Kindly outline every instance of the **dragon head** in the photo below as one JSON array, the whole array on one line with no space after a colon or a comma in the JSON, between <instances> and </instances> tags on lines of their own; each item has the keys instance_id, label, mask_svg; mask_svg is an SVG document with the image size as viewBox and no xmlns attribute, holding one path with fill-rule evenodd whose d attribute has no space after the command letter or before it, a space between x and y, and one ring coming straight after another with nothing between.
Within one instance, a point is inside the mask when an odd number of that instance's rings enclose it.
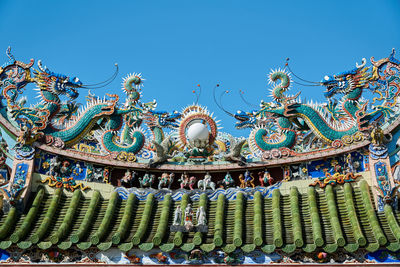
<instances>
[{"instance_id":1,"label":"dragon head","mask_svg":"<svg viewBox=\"0 0 400 267\"><path fill-rule=\"evenodd\" d=\"M150 111L146 113L146 119L150 127L153 126L164 128L170 128L177 127L179 126L177 122L177 120L181 117L181 113L177 111L173 111L172 113L169 113L165 111Z\"/></svg>"},{"instance_id":2,"label":"dragon head","mask_svg":"<svg viewBox=\"0 0 400 267\"><path fill-rule=\"evenodd\" d=\"M38 66L40 72L36 72L40 89L44 89L58 95L60 94L68 96L72 100L78 98L79 94L76 89L82 87L83 83L76 77L71 78L65 75L57 73L50 71L47 67L43 67L39 59Z\"/></svg>"},{"instance_id":3,"label":"dragon head","mask_svg":"<svg viewBox=\"0 0 400 267\"><path fill-rule=\"evenodd\" d=\"M247 112L239 110L232 116L238 120L235 126L238 129L249 128L253 128L257 126L265 125L274 120L280 114L280 110L283 110L278 107L276 103L270 102L266 102L262 99L260 105L260 110L252 110L251 112Z\"/></svg>"},{"instance_id":4,"label":"dragon head","mask_svg":"<svg viewBox=\"0 0 400 267\"><path fill-rule=\"evenodd\" d=\"M234 114L234 118L238 120L238 121L235 126L238 130L239 129L254 127L257 121L256 118L253 114L253 112L247 112L240 110L239 110Z\"/></svg>"},{"instance_id":5,"label":"dragon head","mask_svg":"<svg viewBox=\"0 0 400 267\"><path fill-rule=\"evenodd\" d=\"M326 87L325 97L330 98L337 94L341 93L347 95L353 92L357 89L361 89L366 87L371 78L371 74L372 73L368 72L369 68L365 67L366 63L366 59L363 57L361 66L356 63L356 68L349 71L342 72L335 75L326 75L320 83L321 85ZM359 98L359 95L355 96Z\"/></svg>"}]
</instances>

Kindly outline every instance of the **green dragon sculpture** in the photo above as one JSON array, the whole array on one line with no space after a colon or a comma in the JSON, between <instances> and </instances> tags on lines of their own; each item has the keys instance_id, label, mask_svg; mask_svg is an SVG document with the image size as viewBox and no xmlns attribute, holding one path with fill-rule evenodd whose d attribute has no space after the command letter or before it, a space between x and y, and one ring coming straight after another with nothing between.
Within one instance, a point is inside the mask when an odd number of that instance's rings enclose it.
<instances>
[{"instance_id":1,"label":"green dragon sculpture","mask_svg":"<svg viewBox=\"0 0 400 267\"><path fill-rule=\"evenodd\" d=\"M51 143L57 140L69 147L79 142L90 131L97 128L99 140L104 149L110 153L123 152L136 154L142 149L145 143L145 136L141 127L143 113L150 111L155 108L156 102L140 103L140 90L142 79L140 74L133 74L124 79L124 90L127 95L126 104L122 107L118 106L119 95L108 95L111 99L91 97L86 106L78 112L75 102L71 102L79 96L77 89L85 86L77 77L72 78L50 71L47 67L43 67L40 61L38 61L38 70L29 70L33 64L24 64L14 59L8 49L7 53L12 60L0 69L2 92L3 98L7 100L6 110L18 125L28 125L33 133L41 132L46 136L46 143ZM42 103L29 107L25 107L24 102L18 101L18 96L28 83L35 83ZM64 102L59 98L63 95L68 98L68 103ZM62 121L57 118L61 113L63 117ZM123 128L120 136L116 133Z\"/></svg>"},{"instance_id":2,"label":"green dragon sculpture","mask_svg":"<svg viewBox=\"0 0 400 267\"><path fill-rule=\"evenodd\" d=\"M42 68L40 64L39 65L41 71L36 73L34 80L37 84L44 105L35 107L39 114L44 111L48 111L48 115L44 120L48 123L40 128L45 134L62 140L66 146L71 146L77 143L103 119L106 121L100 137L101 143L105 150L111 153L115 152L138 153L144 145L145 141L145 137L141 129L133 127L141 123L136 121L132 124L132 117L140 117L143 109L135 105L140 95L135 89L127 89L127 104L120 109L117 105L120 96L107 94L111 99L107 100L98 98L93 98L87 103L86 107L76 113L70 120L66 121L61 125L56 125L50 121L62 108L59 94L65 94L72 100L78 96L78 92L62 80L61 81L62 86L55 86L49 82L55 75L47 69ZM130 83L137 84L141 83L140 79L134 75L126 79L125 84ZM124 131L122 137L118 137L116 133L120 130L125 121L125 129L131 126L129 135ZM77 88L83 84L77 84Z\"/></svg>"},{"instance_id":3,"label":"green dragon sculpture","mask_svg":"<svg viewBox=\"0 0 400 267\"><path fill-rule=\"evenodd\" d=\"M255 124L255 128L251 132L248 139L249 145L252 151L259 150L264 151L286 147L287 148L292 148L296 142L297 134L290 119L285 116L284 102L293 98L287 98L284 94L288 89L290 85L290 76L283 71L280 70L270 73L270 82L274 83L280 79L280 83L276 85L272 90L272 96L279 106L262 101L260 110L251 114L242 112L237 112L241 114L236 114L237 118L241 117L242 118L239 124L242 128L246 121L245 117L247 116L252 123ZM270 131L273 128L261 126L267 120L275 120L278 130L279 131ZM250 126L251 124L246 125Z\"/></svg>"},{"instance_id":4,"label":"green dragon sculpture","mask_svg":"<svg viewBox=\"0 0 400 267\"><path fill-rule=\"evenodd\" d=\"M373 111L367 111L368 102L361 99L363 90L370 89L371 85L379 79L378 66L365 67L367 61L363 58L363 63L350 71L343 72L332 76L326 76L319 84L327 88L325 95L329 100L328 105L321 105L310 103L302 103L298 99L299 93L293 96L286 96L285 92L289 90L291 79L289 73L284 70L273 71L269 76L270 82L275 84L274 88L271 90L272 96L276 103L268 103L261 101L261 110L251 113L241 112L235 116L239 121L236 127L244 125L253 127L248 140L252 151L264 151L283 148L292 148L296 141L296 137L303 131L310 131L323 142L329 145L347 138L362 139L363 135L359 133L369 129L371 121L388 117L392 113L392 109L383 105L375 107ZM276 122L275 126L278 130L274 134L270 127L259 126L264 120L274 118ZM337 94L345 94L339 103L331 100ZM279 79L280 83L276 83Z\"/></svg>"}]
</instances>

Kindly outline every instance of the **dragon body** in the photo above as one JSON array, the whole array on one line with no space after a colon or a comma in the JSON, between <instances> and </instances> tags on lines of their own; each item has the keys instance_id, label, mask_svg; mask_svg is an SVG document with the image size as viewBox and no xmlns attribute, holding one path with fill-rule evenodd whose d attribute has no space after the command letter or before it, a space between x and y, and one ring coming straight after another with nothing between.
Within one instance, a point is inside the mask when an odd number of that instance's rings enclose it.
<instances>
[{"instance_id":1,"label":"dragon body","mask_svg":"<svg viewBox=\"0 0 400 267\"><path fill-rule=\"evenodd\" d=\"M181 117L181 113L177 111L175 111L171 113L169 113L165 111L157 111L149 110L148 112L144 113L144 120L147 125L152 133L153 135L153 140L159 144L165 139L165 136L163 128L168 128L170 129L174 127L178 127L177 120Z\"/></svg>"},{"instance_id":2,"label":"dragon body","mask_svg":"<svg viewBox=\"0 0 400 267\"><path fill-rule=\"evenodd\" d=\"M114 133L119 130L120 130L123 123L123 115L114 114L110 117L106 126L106 130L103 133L101 137L101 141L104 148L110 153L115 152L123 152L136 154L141 150L145 143L145 137L143 133L139 128L135 128L131 130L130 138L131 142L129 143L123 143L119 142L119 137Z\"/></svg>"},{"instance_id":3,"label":"dragon body","mask_svg":"<svg viewBox=\"0 0 400 267\"><path fill-rule=\"evenodd\" d=\"M92 132L103 148L103 152L114 153L138 153L145 145L146 138L141 126L145 122L153 134L153 141L161 144L165 137L163 127L176 127L176 121L181 115L177 112L173 113L154 111L157 104L155 100L146 104L140 101L143 79L140 73L129 74L123 81L122 88L126 95L126 102L122 105L118 104L119 99L118 95L108 95L109 99L101 99L90 93L85 108L78 110L79 105L74 100L79 96L78 89L86 86L77 78L69 78L68 76L51 71L38 60L38 69L31 70L33 59L29 65L16 61L8 48L7 53L9 61L0 68L0 83L3 99L7 99L7 114L12 117L18 126L25 125L30 128L32 133L43 133L50 142L58 140L66 147L70 147L79 142L86 136ZM17 99L24 87L30 83L36 84L41 103L25 108L26 99ZM67 97L67 101L62 101L61 96Z\"/></svg>"},{"instance_id":4,"label":"dragon body","mask_svg":"<svg viewBox=\"0 0 400 267\"><path fill-rule=\"evenodd\" d=\"M79 111L70 119L65 121L61 125L53 122L52 119L59 113L62 108L65 109L65 105L61 105L61 101L58 95L63 94L67 95L71 100L75 99L78 95L77 91L72 88L62 80L65 76L55 74L43 68L39 66L42 72L38 72L35 78L39 88L40 95L44 104L42 107L36 108L39 110L38 115L42 112L47 113L45 121L50 122L40 128L45 134L62 140L66 146L72 146L84 138L103 118L106 122L100 138L101 143L106 151L111 152L125 152L134 154L140 151L144 144L145 137L141 130L135 128L131 129L129 143L125 142L121 142L121 138L117 134L124 124L124 118L129 114L134 112L137 116L141 109L131 104L121 108L117 106L119 98L118 95L107 95L112 98L109 100L96 98L92 98L83 109ZM62 86L54 86L53 83L49 83L48 80L54 80ZM83 83L77 83L75 87L79 87ZM128 99L132 93L133 92L129 92Z\"/></svg>"},{"instance_id":5,"label":"dragon body","mask_svg":"<svg viewBox=\"0 0 400 267\"><path fill-rule=\"evenodd\" d=\"M340 105L341 115L336 118L329 113L325 106L311 103L307 104L296 101L298 94L294 97L286 97L281 93L287 88L278 84L273 90L273 95L279 95L279 101L283 103L281 109L271 109L262 111L282 114L282 109L284 117L295 119L302 119L308 127L314 134L327 143L331 143L335 140L339 140L345 136L350 136L365 129L366 125L362 114L363 108L358 102L362 94L365 85L366 87L371 77L363 65L351 71L332 76L328 76L320 83L329 89L324 95L329 98L338 93L343 93L344 96ZM289 80L288 74L281 71L275 76L285 81ZM286 78L280 78L282 76Z\"/></svg>"},{"instance_id":6,"label":"dragon body","mask_svg":"<svg viewBox=\"0 0 400 267\"><path fill-rule=\"evenodd\" d=\"M238 112L235 117L240 118L240 122L236 125L242 127L244 125L248 126L251 125L256 125L249 135L248 142L250 147L253 151L258 150L265 151L284 147L291 148L295 145L297 134L293 127L292 123L289 118L285 116L285 110L283 107L282 102L287 100L284 94L288 89L290 85L290 77L283 71L272 72L270 76L270 81L274 82L280 79L281 83L272 90L272 96L280 107L276 107L264 102L261 103L261 110L253 113ZM271 131L269 127L265 127L265 124L270 124L272 123L277 126L277 131Z\"/></svg>"},{"instance_id":7,"label":"dragon body","mask_svg":"<svg viewBox=\"0 0 400 267\"><path fill-rule=\"evenodd\" d=\"M142 129L140 127L143 121L143 114L156 107L156 102L143 103L139 102L141 95L140 89L143 81L141 74L134 73L127 76L122 83L123 87L123 91L127 94L126 102L123 108L115 108L111 115L106 118L107 123L103 129L97 132L98 139L107 152L112 153L116 152L120 153L122 152L130 154L136 154L144 147L146 139ZM116 134L121 130L121 136Z\"/></svg>"},{"instance_id":8,"label":"dragon body","mask_svg":"<svg viewBox=\"0 0 400 267\"><path fill-rule=\"evenodd\" d=\"M240 121L236 124L237 128L252 127L253 129L249 137L249 143L253 150L264 151L286 147L291 148L295 145L297 136L303 131L310 131L326 144L331 144L335 141L350 138L360 137L360 133L369 129L371 122L389 115L392 111L390 107L382 106L375 107L373 111L367 111L368 102L361 99L364 89L370 89L371 85L384 79L379 77L379 66L386 62L369 67L365 67L366 62L365 58L361 65L356 64L356 68L331 76L325 76L320 85L326 87L325 97L329 99L328 105L309 103L303 103L298 99L299 93L293 96L284 95L290 89L291 79L289 73L283 70L274 71L269 75L270 81L275 85L271 91L271 95L276 103L267 103L262 101L260 111L249 113L239 111L234 117ZM344 95L339 103L330 99L337 94ZM274 127L268 127L267 121L274 119ZM385 84L382 80L380 84Z\"/></svg>"},{"instance_id":9,"label":"dragon body","mask_svg":"<svg viewBox=\"0 0 400 267\"><path fill-rule=\"evenodd\" d=\"M33 60L28 64L15 60L8 48L7 53L9 61L0 67L0 80L1 96L7 103L2 102L1 114L21 129L29 127L31 133L39 138L43 137L48 144L57 141L63 145L70 147L92 133L102 147L102 152L138 154L142 148L161 154L169 153L170 147L157 152L155 143L160 145L167 139L163 128L171 128L179 131L180 140L185 140L185 127L181 127L177 121L183 117L185 113L173 112L155 111L156 102L141 103L141 88L143 80L141 74L132 73L124 79L122 88L126 95L126 102L120 105L118 95L109 95L108 99L99 99L91 94L85 107L79 110L79 105L75 101L79 94L78 88L89 88L78 79L50 71L38 61L38 69L33 69ZM333 145L338 140L343 143L349 139L363 138L362 132L370 128L371 122L388 118L398 106L400 61L394 59L394 50L390 57L376 61L371 58L372 67L366 67L366 60L360 65L356 64L356 68L330 76L326 76L319 84L327 89L324 96L329 100L327 104L302 103L298 98L300 93L292 96L287 95L291 84L291 76L284 70L273 71L268 77L273 86L271 92L274 102L261 102L260 110L248 112L239 111L233 116L238 120L236 128L252 128L248 140L248 144L252 152L261 152L283 148L296 149L298 141L305 137L320 142L316 145L322 147ZM19 96L23 91L25 86L31 83L36 84L41 103L27 108L25 98ZM380 96L373 98L372 109L362 97L363 93L366 89ZM145 124L152 134L152 142L146 142L146 137L142 128ZM336 101L334 95L344 94L340 101ZM213 123L209 129L215 128ZM66 102L60 98L67 98ZM167 142L171 146L173 142ZM377 104L381 100L381 105Z\"/></svg>"},{"instance_id":10,"label":"dragon body","mask_svg":"<svg viewBox=\"0 0 400 267\"><path fill-rule=\"evenodd\" d=\"M138 153L143 148L145 141L145 136L139 127L142 121L142 114L155 107L156 103L139 103L140 94L139 90L142 82L141 75L136 74L130 75L124 80L124 90L127 94L127 101L124 107L118 107L119 96L115 95L109 95L109 100L90 97L86 107L79 111L74 101L79 95L77 89L85 86L77 77L72 78L50 71L47 67L43 67L40 61L38 61L38 70L31 71L33 59L30 64L25 64L14 59L8 49L7 51L10 61L0 69L2 93L3 98L7 100L7 111L19 126L27 125L33 133L42 133L52 140L61 140L65 146L71 146L79 142L92 130L100 128L100 142L105 150L111 153L116 152ZM30 83L36 84L41 102L35 106L25 107L25 101L18 101L18 97L24 87ZM65 103L59 98L65 95L69 100ZM122 135L117 133L123 128Z\"/></svg>"}]
</instances>

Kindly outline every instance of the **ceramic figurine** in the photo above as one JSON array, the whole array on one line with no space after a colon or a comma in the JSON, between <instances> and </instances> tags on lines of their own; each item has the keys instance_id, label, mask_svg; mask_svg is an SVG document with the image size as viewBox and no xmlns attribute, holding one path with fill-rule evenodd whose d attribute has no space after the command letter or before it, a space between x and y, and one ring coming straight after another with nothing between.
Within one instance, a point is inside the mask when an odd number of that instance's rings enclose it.
<instances>
[{"instance_id":1,"label":"ceramic figurine","mask_svg":"<svg viewBox=\"0 0 400 267\"><path fill-rule=\"evenodd\" d=\"M290 167L288 166L284 166L283 169L283 181L289 181L291 178L291 174Z\"/></svg>"},{"instance_id":2,"label":"ceramic figurine","mask_svg":"<svg viewBox=\"0 0 400 267\"><path fill-rule=\"evenodd\" d=\"M47 175L53 176L57 176L61 163L58 158L58 156L54 156L56 157L52 157L49 162L49 171L47 171Z\"/></svg>"},{"instance_id":3,"label":"ceramic figurine","mask_svg":"<svg viewBox=\"0 0 400 267\"><path fill-rule=\"evenodd\" d=\"M198 183L198 188L203 190L204 192L207 188L211 188L214 192L215 190L215 183L211 181L211 175L207 172L203 180L199 180Z\"/></svg>"},{"instance_id":4,"label":"ceramic figurine","mask_svg":"<svg viewBox=\"0 0 400 267\"><path fill-rule=\"evenodd\" d=\"M227 172L223 180L218 183L221 184L225 189L229 187L233 187L234 185L235 184L233 179L230 173L228 172Z\"/></svg>"},{"instance_id":5,"label":"ceramic figurine","mask_svg":"<svg viewBox=\"0 0 400 267\"><path fill-rule=\"evenodd\" d=\"M143 177L139 177L139 183L141 188L146 187L151 187L151 185L152 185L155 178L155 175L153 174L150 175L146 172L144 176Z\"/></svg>"},{"instance_id":6,"label":"ceramic figurine","mask_svg":"<svg viewBox=\"0 0 400 267\"><path fill-rule=\"evenodd\" d=\"M197 211L196 214L197 226L201 225L205 225L207 224L206 215L205 211L203 206L200 206Z\"/></svg>"},{"instance_id":7,"label":"ceramic figurine","mask_svg":"<svg viewBox=\"0 0 400 267\"><path fill-rule=\"evenodd\" d=\"M125 187L132 187L133 183L133 172L131 172L128 168L125 173L123 178L121 180L121 185Z\"/></svg>"},{"instance_id":8,"label":"ceramic figurine","mask_svg":"<svg viewBox=\"0 0 400 267\"><path fill-rule=\"evenodd\" d=\"M269 173L267 169L266 168L264 172L259 172L259 177L260 185L264 187L267 183L270 185L272 185L274 182L274 180L270 173Z\"/></svg>"},{"instance_id":9,"label":"ceramic figurine","mask_svg":"<svg viewBox=\"0 0 400 267\"><path fill-rule=\"evenodd\" d=\"M174 213L173 225L176 226L177 226L181 225L182 221L182 211L180 205L178 205L175 210Z\"/></svg>"},{"instance_id":10,"label":"ceramic figurine","mask_svg":"<svg viewBox=\"0 0 400 267\"><path fill-rule=\"evenodd\" d=\"M188 203L186 208L185 211L185 216L184 227L185 227L187 231L191 231L193 228L194 227L193 222L193 211L190 203Z\"/></svg>"},{"instance_id":11,"label":"ceramic figurine","mask_svg":"<svg viewBox=\"0 0 400 267\"><path fill-rule=\"evenodd\" d=\"M168 186L168 189L170 189L170 187L174 179L175 174L173 173L169 174L165 172L166 173L162 173L161 177L157 178L159 179L158 188L160 190L166 186Z\"/></svg>"},{"instance_id":12,"label":"ceramic figurine","mask_svg":"<svg viewBox=\"0 0 400 267\"><path fill-rule=\"evenodd\" d=\"M255 187L254 182L254 178L252 174L247 170L246 171L243 176L243 174L241 174L239 175L239 179L241 183L240 187L243 188L245 188L249 186L250 184L253 188Z\"/></svg>"},{"instance_id":13,"label":"ceramic figurine","mask_svg":"<svg viewBox=\"0 0 400 267\"><path fill-rule=\"evenodd\" d=\"M181 190L182 189L189 187L190 191L191 190L195 189L192 187L194 186L196 181L196 177L192 176L189 179L189 175L185 172L180 176L182 177L178 180L180 183Z\"/></svg>"}]
</instances>

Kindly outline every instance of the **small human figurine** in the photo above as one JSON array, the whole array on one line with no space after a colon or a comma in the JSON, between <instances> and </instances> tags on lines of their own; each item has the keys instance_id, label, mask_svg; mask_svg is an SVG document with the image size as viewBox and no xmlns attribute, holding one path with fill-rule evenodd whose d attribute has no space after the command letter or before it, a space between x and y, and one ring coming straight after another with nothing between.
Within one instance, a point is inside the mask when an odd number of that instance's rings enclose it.
<instances>
[{"instance_id":1,"label":"small human figurine","mask_svg":"<svg viewBox=\"0 0 400 267\"><path fill-rule=\"evenodd\" d=\"M154 180L155 176L154 174L149 175L147 172L146 172L144 176L141 179L139 176L139 180L140 186L141 188L146 187L151 187L152 184Z\"/></svg>"},{"instance_id":2,"label":"small human figurine","mask_svg":"<svg viewBox=\"0 0 400 267\"><path fill-rule=\"evenodd\" d=\"M68 161L64 161L62 164L61 168L60 169L60 175L64 177L68 175L69 175L70 170L69 165L70 167L70 163Z\"/></svg>"},{"instance_id":3,"label":"small human figurine","mask_svg":"<svg viewBox=\"0 0 400 267\"><path fill-rule=\"evenodd\" d=\"M185 220L184 225L187 231L189 231L194 227L193 222L193 212L190 202L187 206L185 210Z\"/></svg>"},{"instance_id":4,"label":"small human figurine","mask_svg":"<svg viewBox=\"0 0 400 267\"><path fill-rule=\"evenodd\" d=\"M249 185L250 185L254 188L255 187L254 183L254 179L253 175L248 171L250 170L246 170L245 175L244 175L246 187Z\"/></svg>"},{"instance_id":5,"label":"small human figurine","mask_svg":"<svg viewBox=\"0 0 400 267\"><path fill-rule=\"evenodd\" d=\"M260 179L261 185L261 186L265 186L265 184L273 185L272 184L274 183L274 179L273 178L267 169L265 169L262 179L261 181Z\"/></svg>"},{"instance_id":6,"label":"small human figurine","mask_svg":"<svg viewBox=\"0 0 400 267\"><path fill-rule=\"evenodd\" d=\"M150 178L150 176L148 172L146 172L142 178L142 181L148 181Z\"/></svg>"},{"instance_id":7,"label":"small human figurine","mask_svg":"<svg viewBox=\"0 0 400 267\"><path fill-rule=\"evenodd\" d=\"M228 171L225 176L223 180L222 179L222 184L224 187L225 188L230 187L234 185L234 181L230 173L228 172L230 171Z\"/></svg>"},{"instance_id":8,"label":"small human figurine","mask_svg":"<svg viewBox=\"0 0 400 267\"><path fill-rule=\"evenodd\" d=\"M247 170L246 171L243 176L243 174L241 174L240 173L239 178L241 185L240 183L240 188L245 188L249 186L250 184L253 188L255 187L254 182L254 178L251 173Z\"/></svg>"},{"instance_id":9,"label":"small human figurine","mask_svg":"<svg viewBox=\"0 0 400 267\"><path fill-rule=\"evenodd\" d=\"M334 166L335 172L336 173L342 173L343 171L342 165L341 167L338 163L337 165Z\"/></svg>"},{"instance_id":10,"label":"small human figurine","mask_svg":"<svg viewBox=\"0 0 400 267\"><path fill-rule=\"evenodd\" d=\"M195 185L196 181L197 180L195 176L191 176L189 179L189 175L185 172L180 176L182 177L178 180L180 183L181 190L182 189L189 187L191 189L189 190L194 190L193 186Z\"/></svg>"},{"instance_id":11,"label":"small human figurine","mask_svg":"<svg viewBox=\"0 0 400 267\"><path fill-rule=\"evenodd\" d=\"M206 215L205 211L203 206L200 206L196 213L197 226L201 225L205 225L207 224Z\"/></svg>"},{"instance_id":12,"label":"small human figurine","mask_svg":"<svg viewBox=\"0 0 400 267\"><path fill-rule=\"evenodd\" d=\"M88 181L93 182L102 182L103 180L103 169L101 168L97 168L93 167L92 172L90 175L90 176L87 177Z\"/></svg>"},{"instance_id":13,"label":"small human figurine","mask_svg":"<svg viewBox=\"0 0 400 267\"><path fill-rule=\"evenodd\" d=\"M384 145L384 142L385 138L384 133L382 129L377 122L373 122L372 124L373 128L370 134L371 136L371 141L374 146L379 147Z\"/></svg>"},{"instance_id":14,"label":"small human figurine","mask_svg":"<svg viewBox=\"0 0 400 267\"><path fill-rule=\"evenodd\" d=\"M162 175L158 178L159 180L158 189L160 190L165 186L168 184L169 177L168 173L162 173Z\"/></svg>"},{"instance_id":15,"label":"small human figurine","mask_svg":"<svg viewBox=\"0 0 400 267\"><path fill-rule=\"evenodd\" d=\"M83 170L79 163L76 163L75 167L73 171L73 173L77 176L79 176L83 171Z\"/></svg>"},{"instance_id":16,"label":"small human figurine","mask_svg":"<svg viewBox=\"0 0 400 267\"><path fill-rule=\"evenodd\" d=\"M180 184L180 188L182 189L188 185L189 181L189 177L187 173L185 171L181 176L181 178L179 180Z\"/></svg>"},{"instance_id":17,"label":"small human figurine","mask_svg":"<svg viewBox=\"0 0 400 267\"><path fill-rule=\"evenodd\" d=\"M284 166L283 169L283 181L289 181L291 177L291 173L290 168L289 166Z\"/></svg>"},{"instance_id":18,"label":"small human figurine","mask_svg":"<svg viewBox=\"0 0 400 267\"><path fill-rule=\"evenodd\" d=\"M340 165L339 164L337 160L332 160L331 163L332 168L329 170L331 173L332 174L338 173L342 173L342 166Z\"/></svg>"},{"instance_id":19,"label":"small human figurine","mask_svg":"<svg viewBox=\"0 0 400 267\"><path fill-rule=\"evenodd\" d=\"M58 158L58 156L54 156L56 157L51 158L49 162L49 171L45 174L52 176L58 176L58 173L61 163Z\"/></svg>"},{"instance_id":20,"label":"small human figurine","mask_svg":"<svg viewBox=\"0 0 400 267\"><path fill-rule=\"evenodd\" d=\"M182 211L180 205L178 205L175 210L174 213L173 225L176 226L177 226L181 225L182 219Z\"/></svg>"},{"instance_id":21,"label":"small human figurine","mask_svg":"<svg viewBox=\"0 0 400 267\"><path fill-rule=\"evenodd\" d=\"M249 170L246 170L244 175L245 181L246 183L250 181L251 180L251 176Z\"/></svg>"},{"instance_id":22,"label":"small human figurine","mask_svg":"<svg viewBox=\"0 0 400 267\"><path fill-rule=\"evenodd\" d=\"M109 167L105 167L103 173L103 179L101 181L105 182L106 184L110 184L111 168Z\"/></svg>"},{"instance_id":23,"label":"small human figurine","mask_svg":"<svg viewBox=\"0 0 400 267\"><path fill-rule=\"evenodd\" d=\"M346 161L347 168L346 168L348 172L354 172L354 168L351 154L350 152L345 158L345 163Z\"/></svg>"},{"instance_id":24,"label":"small human figurine","mask_svg":"<svg viewBox=\"0 0 400 267\"><path fill-rule=\"evenodd\" d=\"M133 179L131 171L128 168L125 173L123 178L121 180L121 185L125 187L132 187L132 183L134 181L132 181Z\"/></svg>"},{"instance_id":25,"label":"small human figurine","mask_svg":"<svg viewBox=\"0 0 400 267\"><path fill-rule=\"evenodd\" d=\"M328 168L323 168L322 171L326 177L330 176L331 175Z\"/></svg>"},{"instance_id":26,"label":"small human figurine","mask_svg":"<svg viewBox=\"0 0 400 267\"><path fill-rule=\"evenodd\" d=\"M155 180L156 179L156 175L155 174L151 174L150 176L149 185L147 186L151 187L151 186Z\"/></svg>"},{"instance_id":27,"label":"small human figurine","mask_svg":"<svg viewBox=\"0 0 400 267\"><path fill-rule=\"evenodd\" d=\"M215 188L215 183L211 181L212 178L209 172L207 172L203 180L199 180L198 183L198 188L203 190L204 192L208 187L211 188L214 192ZM191 179L190 181L192 181Z\"/></svg>"},{"instance_id":28,"label":"small human figurine","mask_svg":"<svg viewBox=\"0 0 400 267\"><path fill-rule=\"evenodd\" d=\"M274 184L275 183L275 179L273 178L269 172L267 174L268 183L270 186Z\"/></svg>"},{"instance_id":29,"label":"small human figurine","mask_svg":"<svg viewBox=\"0 0 400 267\"><path fill-rule=\"evenodd\" d=\"M209 185L210 181L211 183L211 178L212 178L209 172L206 172L206 175L204 177L203 184L204 182L203 186L203 190L207 190L206 189Z\"/></svg>"}]
</instances>

